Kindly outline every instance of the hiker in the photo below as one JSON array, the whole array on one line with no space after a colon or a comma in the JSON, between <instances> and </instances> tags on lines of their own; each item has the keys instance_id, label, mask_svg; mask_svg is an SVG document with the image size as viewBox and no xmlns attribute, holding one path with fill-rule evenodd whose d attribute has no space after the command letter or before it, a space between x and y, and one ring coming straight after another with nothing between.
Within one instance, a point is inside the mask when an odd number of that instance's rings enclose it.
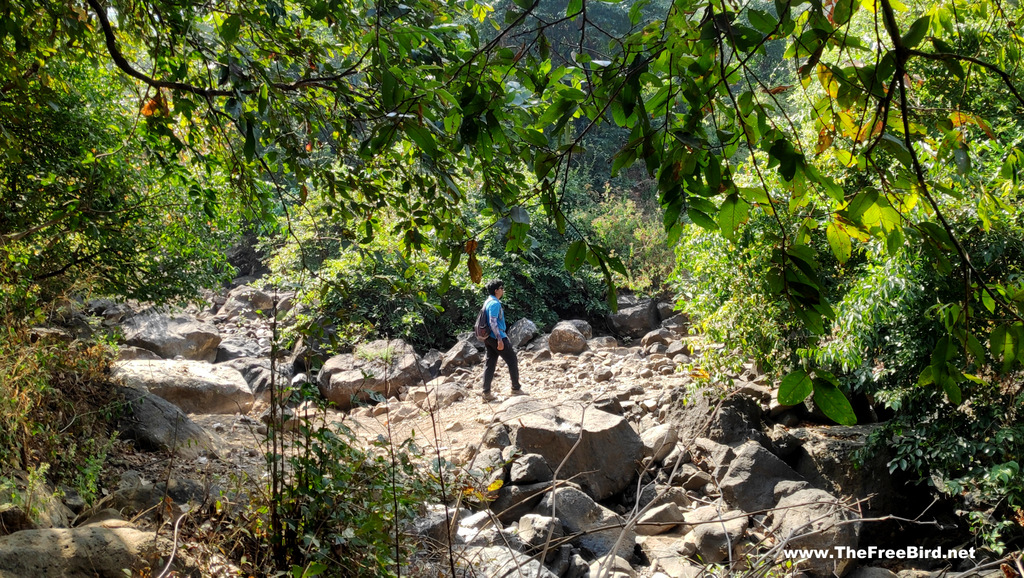
<instances>
[{"instance_id":1,"label":"hiker","mask_svg":"<svg viewBox=\"0 0 1024 578\"><path fill-rule=\"evenodd\" d=\"M488 296L484 303L481 315L485 315L488 328L487 337L483 340L486 348L486 357L483 381L483 400L490 401L496 398L491 393L491 386L499 355L503 359L508 367L510 379L512 384L511 395L523 395L519 378L517 357L509 340L506 333L506 323L503 307L500 300L504 294L503 282L499 279L494 279L486 284Z\"/></svg>"}]
</instances>

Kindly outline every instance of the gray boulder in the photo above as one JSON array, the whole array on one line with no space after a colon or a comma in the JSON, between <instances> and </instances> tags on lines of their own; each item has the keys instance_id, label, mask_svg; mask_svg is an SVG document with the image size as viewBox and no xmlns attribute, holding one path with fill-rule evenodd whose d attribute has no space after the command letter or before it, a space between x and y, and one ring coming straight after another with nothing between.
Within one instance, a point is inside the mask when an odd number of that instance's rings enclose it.
<instances>
[{"instance_id":1,"label":"gray boulder","mask_svg":"<svg viewBox=\"0 0 1024 578\"><path fill-rule=\"evenodd\" d=\"M887 466L890 457L884 449L872 452L866 464L857 467L853 454L866 445L868 436L879 427L876 423L867 425L819 427L815 428L791 428L788 433L799 441L795 469L815 487L825 490L838 497L864 500L862 506L865 517L878 517L890 514L901 514L904 501L895 488Z\"/></svg>"},{"instance_id":2,"label":"gray boulder","mask_svg":"<svg viewBox=\"0 0 1024 578\"><path fill-rule=\"evenodd\" d=\"M142 449L172 452L187 460L214 453L215 444L205 429L191 421L180 409L168 401L143 390L128 388L120 388L119 393L127 402L118 427L123 436L136 442Z\"/></svg>"},{"instance_id":3,"label":"gray boulder","mask_svg":"<svg viewBox=\"0 0 1024 578\"><path fill-rule=\"evenodd\" d=\"M185 315L172 315L150 311L131 317L123 326L125 342L130 345L153 351L165 359L172 359L178 356L188 359L211 362L215 360L221 339L215 326L194 319Z\"/></svg>"},{"instance_id":4,"label":"gray boulder","mask_svg":"<svg viewBox=\"0 0 1024 578\"><path fill-rule=\"evenodd\" d=\"M554 353L579 354L587 349L587 340L577 327L572 322L562 321L557 324L552 330L548 339L548 347Z\"/></svg>"},{"instance_id":5,"label":"gray boulder","mask_svg":"<svg viewBox=\"0 0 1024 578\"><path fill-rule=\"evenodd\" d=\"M262 353L262 348L255 340L243 335L235 334L224 337L218 346L215 363L223 363L234 359L246 357L260 357Z\"/></svg>"},{"instance_id":6,"label":"gray boulder","mask_svg":"<svg viewBox=\"0 0 1024 578\"><path fill-rule=\"evenodd\" d=\"M273 296L247 285L242 285L233 289L228 295L226 301L218 313L219 318L228 320L240 317L254 319L260 316L268 317L272 316Z\"/></svg>"},{"instance_id":7,"label":"gray boulder","mask_svg":"<svg viewBox=\"0 0 1024 578\"><path fill-rule=\"evenodd\" d=\"M781 482L788 481L802 481L801 476L794 471L787 464L756 442L748 442L736 449L736 456L731 462L720 483L723 498L730 504L748 512L770 509L775 503L775 486Z\"/></svg>"},{"instance_id":8,"label":"gray boulder","mask_svg":"<svg viewBox=\"0 0 1024 578\"><path fill-rule=\"evenodd\" d=\"M483 359L483 357L474 345L468 341L459 341L442 356L439 371L440 375L450 375L457 369L463 367L469 367L480 363Z\"/></svg>"},{"instance_id":9,"label":"gray boulder","mask_svg":"<svg viewBox=\"0 0 1024 578\"><path fill-rule=\"evenodd\" d=\"M659 326L660 321L657 309L653 301L649 300L643 300L632 306L622 308L616 313L610 314L608 319L613 330L619 334L635 338L641 337L653 329Z\"/></svg>"},{"instance_id":10,"label":"gray boulder","mask_svg":"<svg viewBox=\"0 0 1024 578\"><path fill-rule=\"evenodd\" d=\"M253 393L256 400L269 403L272 380L271 365L269 359L247 357L241 357L224 362L225 366L233 368L240 372ZM291 384L291 366L283 363L277 363L275 368L277 372L276 385L281 396Z\"/></svg>"},{"instance_id":11,"label":"gray boulder","mask_svg":"<svg viewBox=\"0 0 1024 578\"><path fill-rule=\"evenodd\" d=\"M514 550L504 545L482 547L469 546L458 552L457 558L460 562L460 568L465 567L465 576L524 578L559 578L559 576L549 570L540 562L533 559L528 555Z\"/></svg>"},{"instance_id":12,"label":"gray boulder","mask_svg":"<svg viewBox=\"0 0 1024 578\"><path fill-rule=\"evenodd\" d=\"M676 503L668 502L652 508L645 512L638 518L636 526L636 533L640 535L654 535L666 533L685 521L683 513L679 506Z\"/></svg>"},{"instance_id":13,"label":"gray boulder","mask_svg":"<svg viewBox=\"0 0 1024 578\"><path fill-rule=\"evenodd\" d=\"M820 489L810 488L792 494L780 500L772 513L771 530L777 543L783 544L792 549L825 549L837 552L834 548L840 546L845 547L848 551L858 547L860 527L859 517L832 495ZM848 558L810 558L794 562L793 571L803 571L815 576L841 576L854 566L854 561Z\"/></svg>"},{"instance_id":14,"label":"gray boulder","mask_svg":"<svg viewBox=\"0 0 1024 578\"><path fill-rule=\"evenodd\" d=\"M659 328L646 333L641 340L640 344L644 349L653 344L661 344L667 346L674 341L675 337L673 333L667 329Z\"/></svg>"},{"instance_id":15,"label":"gray boulder","mask_svg":"<svg viewBox=\"0 0 1024 578\"><path fill-rule=\"evenodd\" d=\"M641 439L644 445L644 452L645 456L653 458L655 462L660 462L666 458L675 448L678 441L678 436L676 428L670 424L661 424L645 430L641 435Z\"/></svg>"},{"instance_id":16,"label":"gray boulder","mask_svg":"<svg viewBox=\"0 0 1024 578\"><path fill-rule=\"evenodd\" d=\"M527 514L518 520L518 534L525 546L535 551L540 550L547 545L551 554L555 554L558 548L554 545L564 536L564 529L562 523L559 519L535 514Z\"/></svg>"},{"instance_id":17,"label":"gray boulder","mask_svg":"<svg viewBox=\"0 0 1024 578\"><path fill-rule=\"evenodd\" d=\"M534 322L528 319L524 318L516 322L508 331L508 335L510 342L515 349L529 342L535 337L538 332L538 328Z\"/></svg>"},{"instance_id":18,"label":"gray boulder","mask_svg":"<svg viewBox=\"0 0 1024 578\"><path fill-rule=\"evenodd\" d=\"M680 440L690 440L703 437L722 444L736 444L751 440L759 441L766 446L770 445L770 440L762 431L762 409L759 401L743 395L733 395L722 400L710 392L700 391L695 394L684 388L676 388L670 392L667 400L663 402L664 422L675 424L678 428Z\"/></svg>"},{"instance_id":19,"label":"gray boulder","mask_svg":"<svg viewBox=\"0 0 1024 578\"><path fill-rule=\"evenodd\" d=\"M549 482L553 480L553 473L551 468L542 455L536 454L527 454L515 459L511 465L509 476L511 482L515 484L527 484L541 482Z\"/></svg>"},{"instance_id":20,"label":"gray boulder","mask_svg":"<svg viewBox=\"0 0 1024 578\"><path fill-rule=\"evenodd\" d=\"M722 512L717 506L708 505L686 513L684 517L691 530L683 540L682 553L690 556L697 555L703 563L718 563L728 558L732 547L738 544L746 533L749 522L747 516L743 511L735 510Z\"/></svg>"},{"instance_id":21,"label":"gray boulder","mask_svg":"<svg viewBox=\"0 0 1024 578\"><path fill-rule=\"evenodd\" d=\"M643 444L639 436L623 417L566 402L557 406L545 401L528 398L511 398L500 407L494 419L508 427L510 444L522 454L540 454L552 469L561 468L557 473L559 479L571 479L596 500L602 500L625 489L636 477L636 464L643 458Z\"/></svg>"},{"instance_id":22,"label":"gray boulder","mask_svg":"<svg viewBox=\"0 0 1024 578\"><path fill-rule=\"evenodd\" d=\"M536 509L536 513L557 518L561 521L567 533L583 533L578 539L580 546L599 557L612 553L625 558L631 557L636 540L635 532L625 529L625 520L619 515L595 502L590 496L575 488L561 487L545 494Z\"/></svg>"},{"instance_id":23,"label":"gray boulder","mask_svg":"<svg viewBox=\"0 0 1024 578\"><path fill-rule=\"evenodd\" d=\"M549 481L525 485L504 485L498 491L498 496L490 503L490 508L503 524L511 524L533 511L541 501L546 492L553 487Z\"/></svg>"},{"instance_id":24,"label":"gray boulder","mask_svg":"<svg viewBox=\"0 0 1024 578\"><path fill-rule=\"evenodd\" d=\"M334 356L325 363L318 376L319 389L324 398L334 403L343 410L351 409L354 401L366 401L372 392L388 397L396 395L400 388L415 386L425 377L420 366L418 357L412 347L401 340L379 340L357 347L353 353Z\"/></svg>"},{"instance_id":25,"label":"gray boulder","mask_svg":"<svg viewBox=\"0 0 1024 578\"><path fill-rule=\"evenodd\" d=\"M37 578L61 577L66 578L112 578L126 575L126 569L134 576L155 575L164 568L161 562L173 546L164 535L154 536L153 532L137 530L127 522L116 520L106 520L99 524L67 529L50 529L26 530L0 538L0 577ZM183 556L178 556L172 568L182 575L195 575L199 570L187 566Z\"/></svg>"},{"instance_id":26,"label":"gray boulder","mask_svg":"<svg viewBox=\"0 0 1024 578\"><path fill-rule=\"evenodd\" d=\"M247 413L254 403L254 396L239 370L223 365L211 365L203 362L184 360L136 360L115 363L112 376L119 379L127 386L148 391L174 404L186 413Z\"/></svg>"}]
</instances>

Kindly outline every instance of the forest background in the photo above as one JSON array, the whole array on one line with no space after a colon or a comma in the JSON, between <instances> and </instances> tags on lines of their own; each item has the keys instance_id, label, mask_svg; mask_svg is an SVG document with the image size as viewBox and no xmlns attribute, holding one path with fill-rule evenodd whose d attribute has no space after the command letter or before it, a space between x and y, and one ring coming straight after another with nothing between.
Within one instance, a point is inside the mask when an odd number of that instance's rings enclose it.
<instances>
[{"instance_id":1,"label":"forest background","mask_svg":"<svg viewBox=\"0 0 1024 578\"><path fill-rule=\"evenodd\" d=\"M528 317L543 326L563 317L599 318L616 306L618 291L671 296L705 336L727 346L700 369L711 384L749 356L781 381L780 402L797 403L809 397L836 423L855 423L854 402L866 401L886 422L876 441L894 446L890 467L955 498L982 545L998 552L1021 543L1024 501L1021 450L1024 228L1020 187L1022 126L1020 5L996 1L908 2L896 0L762 1L461 1L269 0L258 2L7 0L0 11L0 296L4 318L0 457L24 468L53 464L52 475L85 476L58 455L62 437L44 418L66 369L91 358L32 347L24 328L46 321L68 295L100 295L157 302L187 300L235 275L224 254L242 238L260 246L270 270L263 283L299 293L309 312L293 335L320 334L335 352L376 336L402 337L420 348L444 347L472 323L483 276L505 279L510 317ZM98 443L80 449L92 458L103 455Z\"/></svg>"}]
</instances>

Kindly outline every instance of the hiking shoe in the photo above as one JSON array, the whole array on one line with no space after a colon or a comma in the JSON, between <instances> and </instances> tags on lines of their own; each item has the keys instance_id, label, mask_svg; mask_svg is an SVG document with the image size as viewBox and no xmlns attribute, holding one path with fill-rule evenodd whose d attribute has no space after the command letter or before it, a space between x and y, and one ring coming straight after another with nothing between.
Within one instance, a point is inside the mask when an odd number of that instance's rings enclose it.
<instances>
[{"instance_id":1,"label":"hiking shoe","mask_svg":"<svg viewBox=\"0 0 1024 578\"><path fill-rule=\"evenodd\" d=\"M527 394L520 388L518 389L512 389L510 392L510 396L522 396Z\"/></svg>"},{"instance_id":2,"label":"hiking shoe","mask_svg":"<svg viewBox=\"0 0 1024 578\"><path fill-rule=\"evenodd\" d=\"M492 393L488 392L483 392L481 395L482 401L487 402L494 401L496 398Z\"/></svg>"}]
</instances>

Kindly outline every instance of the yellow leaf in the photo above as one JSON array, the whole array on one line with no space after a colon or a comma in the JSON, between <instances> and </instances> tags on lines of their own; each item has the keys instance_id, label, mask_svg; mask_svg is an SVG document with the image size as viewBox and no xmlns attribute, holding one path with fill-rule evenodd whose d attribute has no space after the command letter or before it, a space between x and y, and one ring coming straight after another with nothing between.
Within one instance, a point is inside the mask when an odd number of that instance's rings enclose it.
<instances>
[{"instance_id":1,"label":"yellow leaf","mask_svg":"<svg viewBox=\"0 0 1024 578\"><path fill-rule=\"evenodd\" d=\"M487 492L493 492L499 490L503 485L503 480L496 480L490 484L487 488Z\"/></svg>"},{"instance_id":2,"label":"yellow leaf","mask_svg":"<svg viewBox=\"0 0 1024 578\"><path fill-rule=\"evenodd\" d=\"M473 283L480 283L482 280L482 269L478 262L475 254L470 254L468 261L468 267L470 278Z\"/></svg>"}]
</instances>

